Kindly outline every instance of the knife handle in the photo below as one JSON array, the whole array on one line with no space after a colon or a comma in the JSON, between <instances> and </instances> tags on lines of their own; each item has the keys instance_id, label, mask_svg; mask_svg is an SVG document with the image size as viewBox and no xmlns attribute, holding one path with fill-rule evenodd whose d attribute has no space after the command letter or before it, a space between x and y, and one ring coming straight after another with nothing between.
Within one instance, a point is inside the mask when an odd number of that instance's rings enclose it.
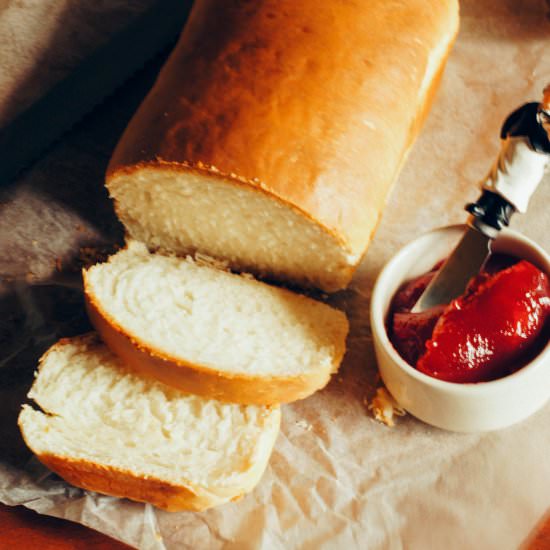
<instances>
[{"instance_id":1,"label":"knife handle","mask_svg":"<svg viewBox=\"0 0 550 550\"><path fill-rule=\"evenodd\" d=\"M482 185L483 189L495 193L500 196L513 206L515 210L525 214L527 210L529 201L543 177L549 158L548 154L534 150L526 136L510 136L501 142L501 149L498 157Z\"/></svg>"},{"instance_id":2,"label":"knife handle","mask_svg":"<svg viewBox=\"0 0 550 550\"><path fill-rule=\"evenodd\" d=\"M466 209L471 215L468 221L468 225L472 226L484 234L491 239L495 238L500 230L509 225L511 215L515 212L515 207L503 197L493 191L485 190L476 202L467 205Z\"/></svg>"},{"instance_id":3,"label":"knife handle","mask_svg":"<svg viewBox=\"0 0 550 550\"><path fill-rule=\"evenodd\" d=\"M550 140L547 130L550 117L550 92L547 86L544 93L544 97L542 103L527 103L509 115L503 125L501 132L501 150L488 175L482 183L482 189L498 195L513 207L509 214L518 211L523 213L527 211L529 200L542 179L550 157Z\"/></svg>"}]
</instances>

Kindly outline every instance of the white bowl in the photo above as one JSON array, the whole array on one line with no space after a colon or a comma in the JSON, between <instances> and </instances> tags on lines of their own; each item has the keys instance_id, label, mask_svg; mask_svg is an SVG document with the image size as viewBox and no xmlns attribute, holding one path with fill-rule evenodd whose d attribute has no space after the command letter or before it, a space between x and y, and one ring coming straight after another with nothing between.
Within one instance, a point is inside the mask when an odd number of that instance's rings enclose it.
<instances>
[{"instance_id":1,"label":"white bowl","mask_svg":"<svg viewBox=\"0 0 550 550\"><path fill-rule=\"evenodd\" d=\"M433 378L418 371L402 359L389 340L385 324L392 298L403 283L430 270L434 264L448 255L464 231L464 226L451 226L434 230L419 237L400 250L386 265L380 274L374 286L371 303L371 322L375 351L381 376L387 388L399 404L411 414L429 424L452 431L469 432L487 431L506 427L526 418L542 407L550 397L550 345L548 344L536 358L513 374L493 381L473 384L454 383ZM528 260L550 275L550 256L537 244L518 233L505 229L493 244L493 250Z\"/></svg>"}]
</instances>

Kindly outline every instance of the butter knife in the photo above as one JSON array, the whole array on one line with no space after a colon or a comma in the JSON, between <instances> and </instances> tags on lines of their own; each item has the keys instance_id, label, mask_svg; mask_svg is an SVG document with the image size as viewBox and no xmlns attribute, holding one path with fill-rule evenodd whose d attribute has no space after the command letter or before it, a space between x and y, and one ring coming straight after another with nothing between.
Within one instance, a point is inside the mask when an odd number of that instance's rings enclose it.
<instances>
[{"instance_id":1,"label":"butter knife","mask_svg":"<svg viewBox=\"0 0 550 550\"><path fill-rule=\"evenodd\" d=\"M510 114L504 123L501 132L501 149L497 159L482 184L482 194L476 202L466 206L466 210L470 213L465 233L456 247L419 298L412 310L413 313L419 313L438 305L447 304L464 293L469 281L479 273L491 252L491 242L495 239L502 228L509 225L511 216L516 212L526 213L530 199L541 180L550 158L550 85L545 89L542 103L527 103Z\"/></svg>"}]
</instances>

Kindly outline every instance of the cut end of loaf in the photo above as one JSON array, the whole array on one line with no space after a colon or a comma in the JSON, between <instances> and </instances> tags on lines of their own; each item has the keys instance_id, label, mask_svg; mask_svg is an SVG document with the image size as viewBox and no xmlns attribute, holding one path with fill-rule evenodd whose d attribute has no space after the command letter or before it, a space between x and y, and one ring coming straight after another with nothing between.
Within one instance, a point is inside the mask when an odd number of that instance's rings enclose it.
<instances>
[{"instance_id":1,"label":"cut end of loaf","mask_svg":"<svg viewBox=\"0 0 550 550\"><path fill-rule=\"evenodd\" d=\"M319 288L330 293L347 287L360 257L347 251L332 233L291 205L275 197L260 186L247 183L209 171L194 170L182 164L163 164L138 165L131 170L119 170L107 177L107 187L116 204L117 213L131 237L147 244L150 249L172 252L182 256L198 252L226 260L232 268L253 273L262 277L274 278L302 286Z\"/></svg>"},{"instance_id":2,"label":"cut end of loaf","mask_svg":"<svg viewBox=\"0 0 550 550\"><path fill-rule=\"evenodd\" d=\"M256 404L274 404L301 399L324 387L338 367L344 355L348 324L344 313L304 296L187 259L150 253L142 243L131 241L125 249L112 256L107 263L95 265L84 273L84 285L90 319L109 347L134 369L184 391L229 402Z\"/></svg>"},{"instance_id":3,"label":"cut end of loaf","mask_svg":"<svg viewBox=\"0 0 550 550\"><path fill-rule=\"evenodd\" d=\"M107 494L151 503L168 510L200 510L238 498L257 484L267 464L280 425L280 410L275 408L224 404L195 396L182 394L160 383L138 377L129 371L95 336L91 334L58 342L44 355L35 381L29 395L42 410L25 405L19 417L19 425L26 443L44 464L74 485Z\"/></svg>"}]
</instances>

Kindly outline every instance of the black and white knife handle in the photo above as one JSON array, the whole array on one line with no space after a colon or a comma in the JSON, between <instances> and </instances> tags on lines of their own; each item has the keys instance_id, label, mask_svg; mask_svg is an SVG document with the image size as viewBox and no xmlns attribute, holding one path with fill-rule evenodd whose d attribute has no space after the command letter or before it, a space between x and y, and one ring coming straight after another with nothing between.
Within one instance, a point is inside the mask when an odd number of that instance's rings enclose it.
<instances>
[{"instance_id":1,"label":"black and white knife handle","mask_svg":"<svg viewBox=\"0 0 550 550\"><path fill-rule=\"evenodd\" d=\"M466 205L466 209L471 215L468 224L474 227L490 238L495 238L500 230L509 225L511 215L515 212L515 207L503 197L492 191L484 190L477 202Z\"/></svg>"},{"instance_id":2,"label":"black and white knife handle","mask_svg":"<svg viewBox=\"0 0 550 550\"><path fill-rule=\"evenodd\" d=\"M468 205L466 209L471 215L469 222L488 236L495 237L499 230L508 225L513 212L526 213L530 199L542 179L550 158L550 86L545 89L543 102L539 103L528 103L513 112L505 121L501 131L501 150L488 175L482 183L483 192L477 202Z\"/></svg>"}]
</instances>

